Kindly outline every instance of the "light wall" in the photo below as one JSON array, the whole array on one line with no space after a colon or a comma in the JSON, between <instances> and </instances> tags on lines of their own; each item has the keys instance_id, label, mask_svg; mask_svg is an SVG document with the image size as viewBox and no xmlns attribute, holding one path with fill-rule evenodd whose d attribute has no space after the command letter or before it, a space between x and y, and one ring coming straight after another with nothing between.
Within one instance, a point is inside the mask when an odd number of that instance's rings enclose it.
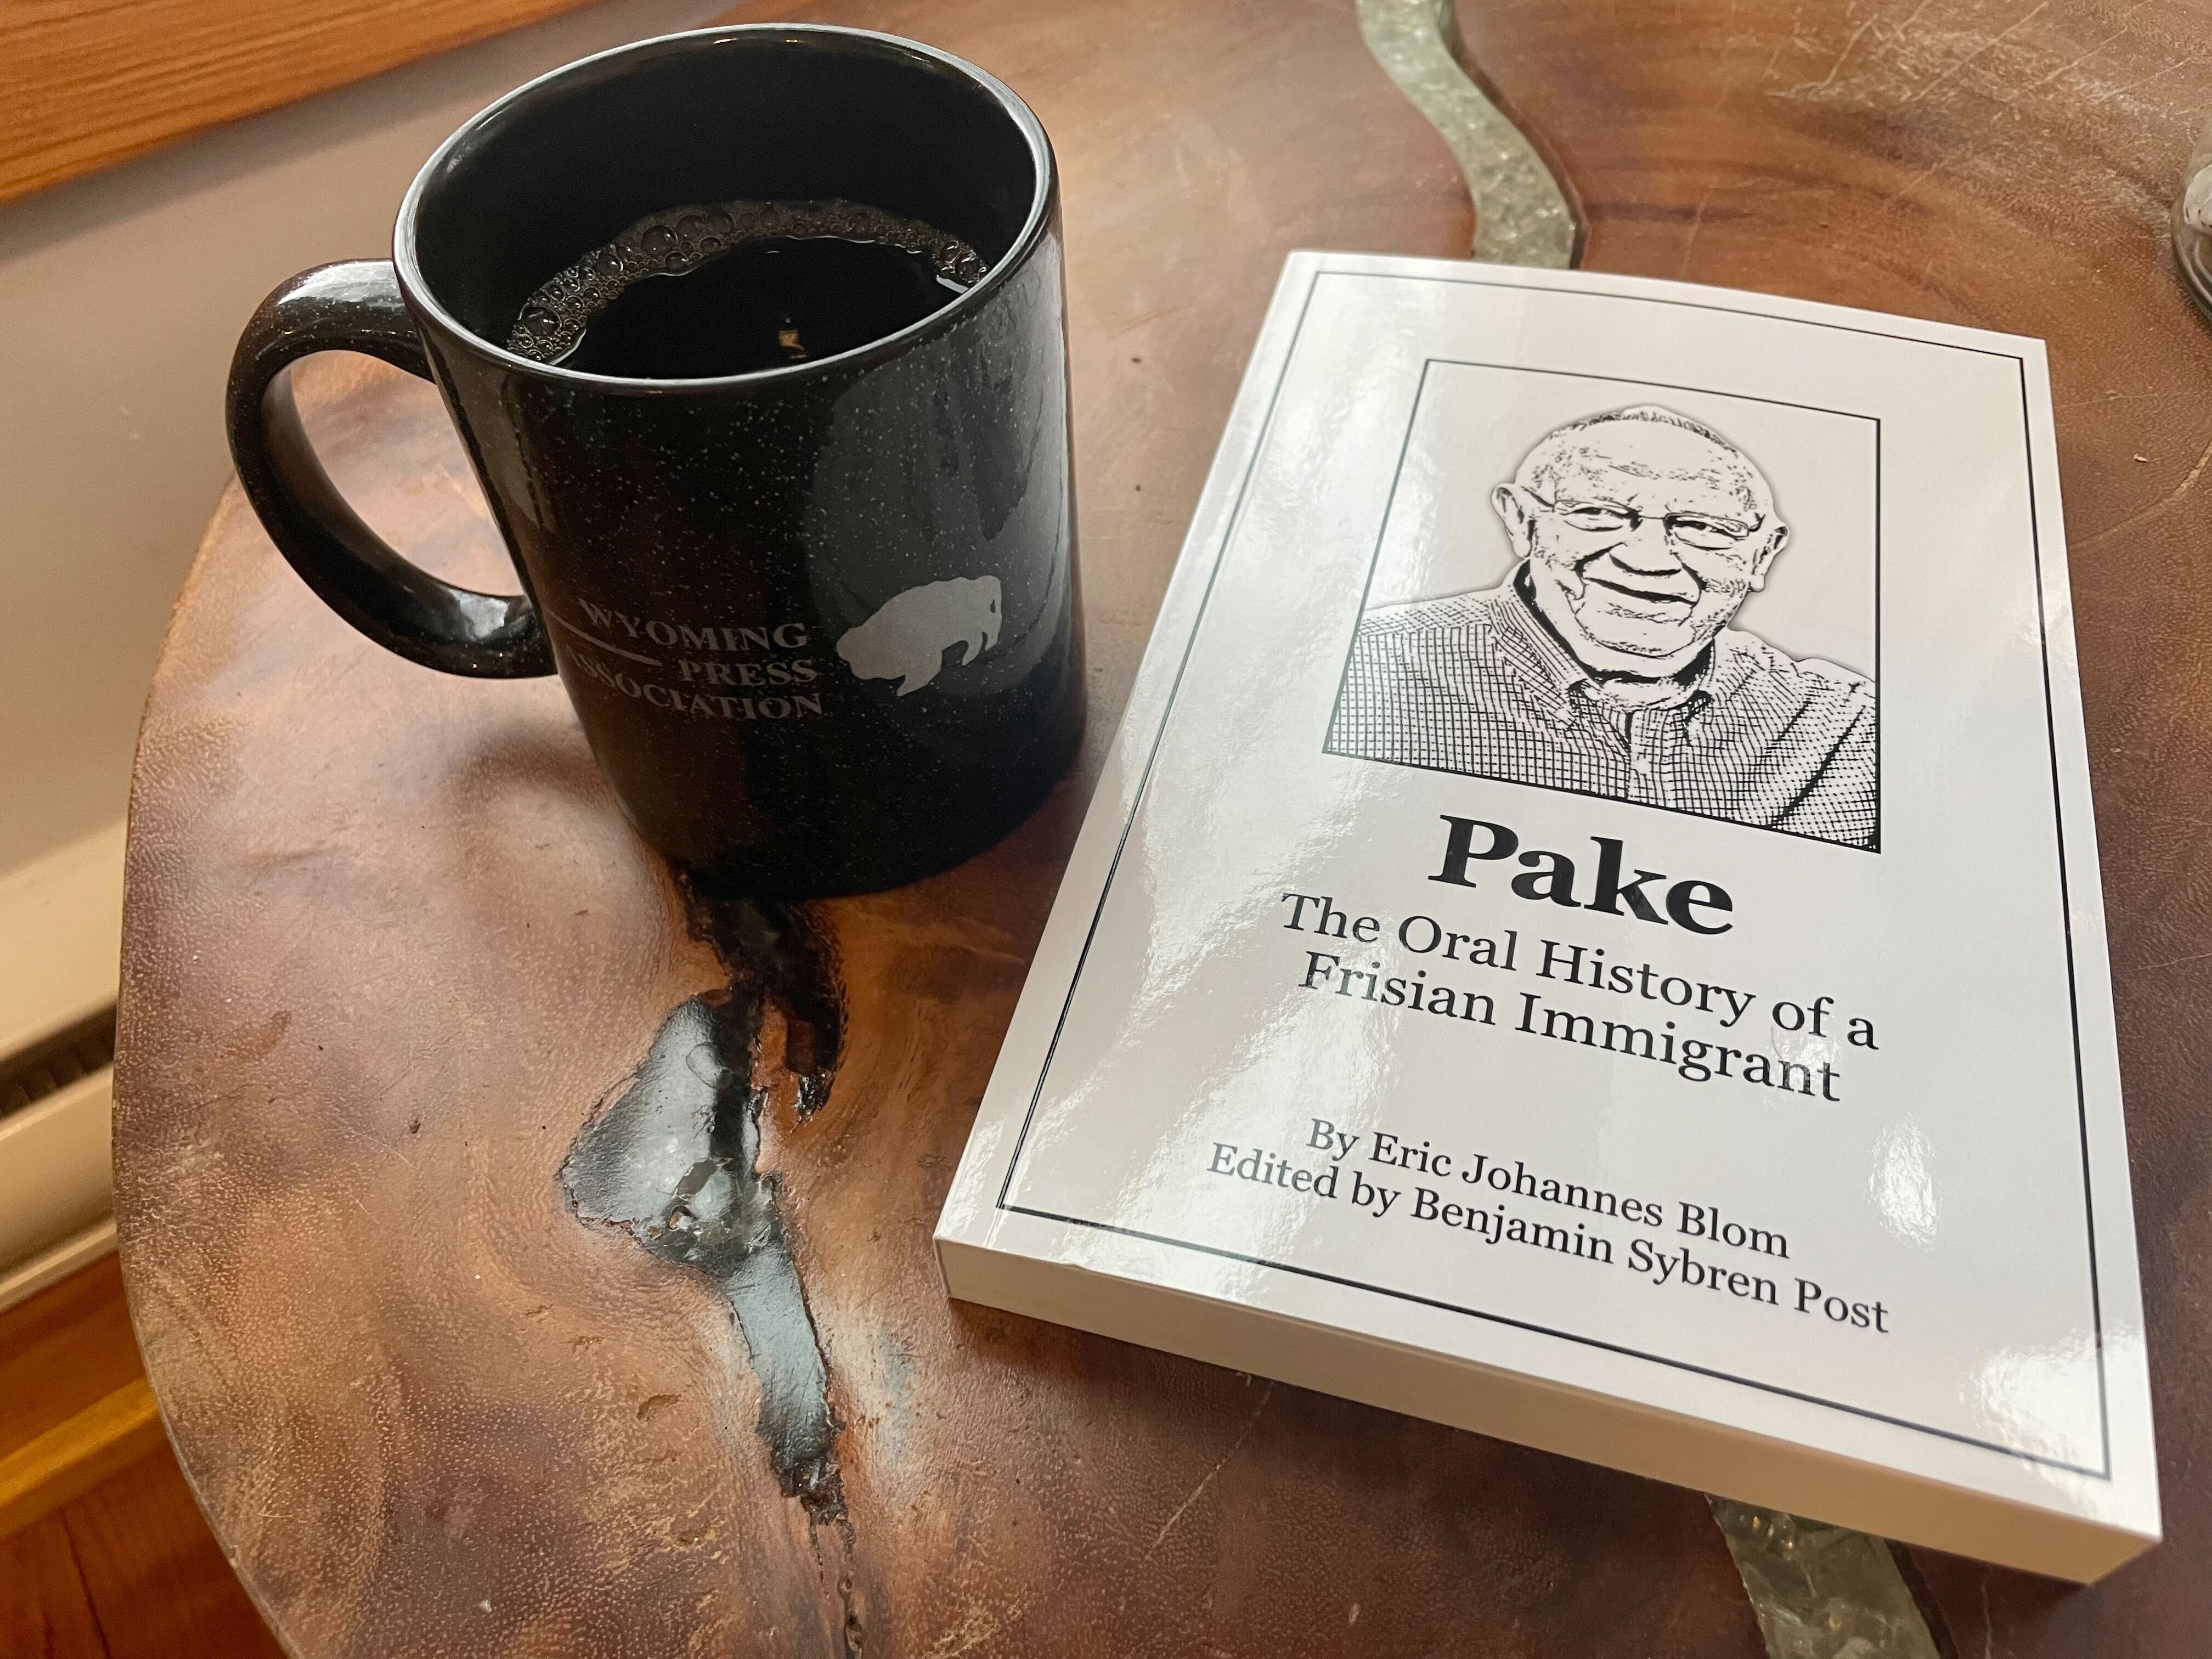
<instances>
[{"instance_id":1,"label":"light wall","mask_svg":"<svg viewBox=\"0 0 2212 1659\"><path fill-rule=\"evenodd\" d=\"M701 24L729 9L729 0L613 0L227 127L0 208L0 873L18 866L122 815L139 711L172 602L230 468L220 425L222 390L233 341L258 299L295 270L331 259L386 255L396 204L416 169L449 131L503 91L556 64L623 41Z\"/></svg>"}]
</instances>

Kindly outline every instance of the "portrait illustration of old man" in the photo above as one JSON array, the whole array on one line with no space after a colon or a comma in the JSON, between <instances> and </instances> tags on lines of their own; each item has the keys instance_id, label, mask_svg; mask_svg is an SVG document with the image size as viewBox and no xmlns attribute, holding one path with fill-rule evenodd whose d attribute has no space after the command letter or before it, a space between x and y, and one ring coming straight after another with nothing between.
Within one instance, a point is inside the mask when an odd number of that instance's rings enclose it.
<instances>
[{"instance_id":1,"label":"portrait illustration of old man","mask_svg":"<svg viewBox=\"0 0 2212 1659\"><path fill-rule=\"evenodd\" d=\"M1798 659L1731 623L1747 598L1773 578L1790 538L1769 482L1752 459L1711 427L1656 405L1638 405L1577 419L1542 436L1490 498L1517 561L1498 588L1369 609L1359 623L1326 748L1333 753L1602 796L1864 848L1875 846L1878 826L1875 686L1864 676L1826 661Z\"/></svg>"}]
</instances>

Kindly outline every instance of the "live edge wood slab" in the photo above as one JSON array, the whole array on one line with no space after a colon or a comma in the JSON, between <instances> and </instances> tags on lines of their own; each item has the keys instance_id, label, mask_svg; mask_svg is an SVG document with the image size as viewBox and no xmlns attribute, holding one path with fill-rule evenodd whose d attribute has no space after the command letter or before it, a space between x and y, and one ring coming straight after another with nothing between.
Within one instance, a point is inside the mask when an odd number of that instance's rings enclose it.
<instances>
[{"instance_id":1,"label":"live edge wood slab","mask_svg":"<svg viewBox=\"0 0 2212 1659\"><path fill-rule=\"evenodd\" d=\"M1350 0L844 1L799 15L921 35L996 70L1036 104L1065 162L1082 546L1097 711L1085 762L1030 823L974 864L902 891L811 907L799 921L835 977L830 1012L769 1009L759 1054L763 1157L829 1371L836 1502L796 1495L760 1426L757 1377L719 1287L570 1211L557 1175L573 1142L681 1001L744 979L689 927L682 894L619 820L555 684L476 684L416 670L348 631L282 565L234 494L220 508L179 606L147 714L133 811L116 1144L123 1256L149 1369L183 1463L248 1587L295 1653L331 1655L1224 1655L1747 1656L1763 1647L1721 1539L1698 1495L944 1299L927 1237L1283 252L1301 246L1455 255L1471 218L1449 152L1364 53ZM2212 1492L2207 1489L2212 1133L2203 1058L2212 1047L2212 341L2171 276L2160 225L2207 88L2201 3L1808 5L1796 0L1687 0L1668 7L1468 6L1466 44L1580 198L1589 266L1729 283L2006 328L2050 338L2133 1143L2169 1540L2102 1585L2080 1591L1921 1553L1915 1575L1952 1651L1996 1656L2194 1653L2212 1622ZM501 552L434 402L416 382L350 363L311 376L307 400L340 482L400 546L483 586L506 586ZM842 1038L825 1104L801 1118L788 1054L822 1060L824 1018Z\"/></svg>"}]
</instances>

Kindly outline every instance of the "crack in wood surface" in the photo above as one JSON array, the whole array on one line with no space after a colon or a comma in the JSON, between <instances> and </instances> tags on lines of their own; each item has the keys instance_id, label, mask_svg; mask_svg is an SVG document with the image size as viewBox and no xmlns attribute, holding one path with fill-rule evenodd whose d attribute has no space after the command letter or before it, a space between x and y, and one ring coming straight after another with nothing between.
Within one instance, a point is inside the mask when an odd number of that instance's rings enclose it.
<instances>
[{"instance_id":1,"label":"crack in wood surface","mask_svg":"<svg viewBox=\"0 0 2212 1659\"><path fill-rule=\"evenodd\" d=\"M1496 263L1563 269L1574 264L1581 239L1581 226L1564 187L1526 137L1478 82L1460 39L1454 0L1356 0L1363 40L1379 64L1440 134L1459 163L1475 210L1473 258Z\"/></svg>"},{"instance_id":2,"label":"crack in wood surface","mask_svg":"<svg viewBox=\"0 0 2212 1659\"><path fill-rule=\"evenodd\" d=\"M1885 1540L1861 1533L1716 1497L1707 1500L1737 1566L1771 1659L1942 1659L1931 1629Z\"/></svg>"},{"instance_id":3,"label":"crack in wood surface","mask_svg":"<svg viewBox=\"0 0 2212 1659\"><path fill-rule=\"evenodd\" d=\"M782 1069L796 1081L795 1120L802 1124L826 1104L842 1043L844 1010L828 939L804 909L766 901L713 899L686 887L691 932L714 949L728 978L727 988L687 999L665 1018L645 1058L580 1131L560 1171L564 1194L578 1219L623 1232L658 1259L705 1273L722 1290L760 1389L757 1431L782 1492L803 1507L818 1566L836 1589L839 1641L848 1656L861 1651L866 1629L851 1567L854 1544L836 1448L842 1426L830 1400L827 1364L786 1229L778 1176L762 1168L762 1118L771 1092L758 1077L771 1007L782 1016Z\"/></svg>"}]
</instances>

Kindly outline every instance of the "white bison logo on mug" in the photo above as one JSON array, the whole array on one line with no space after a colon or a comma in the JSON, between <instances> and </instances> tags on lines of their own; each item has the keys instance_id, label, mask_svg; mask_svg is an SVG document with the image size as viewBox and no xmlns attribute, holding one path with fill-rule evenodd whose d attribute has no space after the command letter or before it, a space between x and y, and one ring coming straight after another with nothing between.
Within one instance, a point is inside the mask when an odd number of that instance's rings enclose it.
<instances>
[{"instance_id":1,"label":"white bison logo on mug","mask_svg":"<svg viewBox=\"0 0 2212 1659\"><path fill-rule=\"evenodd\" d=\"M912 588L895 595L863 623L842 634L835 648L858 678L897 678L896 695L904 696L930 684L940 672L945 650L957 644L965 648L957 665L966 665L996 646L1001 625L1001 586L996 576L949 579Z\"/></svg>"}]
</instances>

